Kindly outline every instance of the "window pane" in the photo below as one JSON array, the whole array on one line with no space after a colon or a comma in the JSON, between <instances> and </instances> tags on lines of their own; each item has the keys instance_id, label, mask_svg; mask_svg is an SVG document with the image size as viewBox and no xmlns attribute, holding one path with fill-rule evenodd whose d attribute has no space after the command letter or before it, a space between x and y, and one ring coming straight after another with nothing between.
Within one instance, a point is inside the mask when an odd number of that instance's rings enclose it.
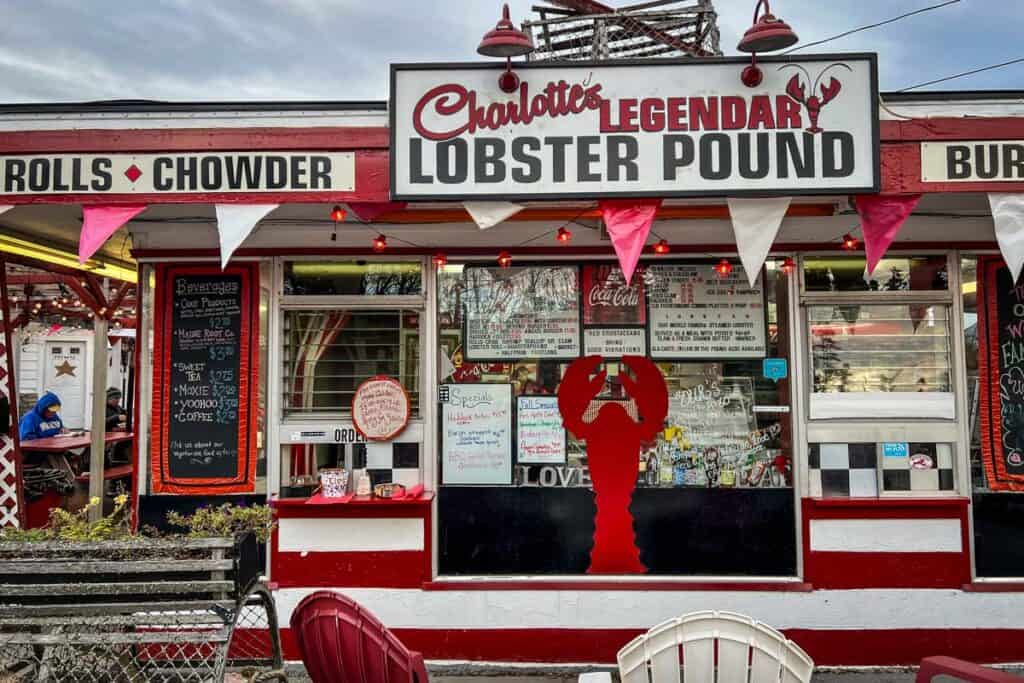
<instances>
[{"instance_id":1,"label":"window pane","mask_svg":"<svg viewBox=\"0 0 1024 683\"><path fill-rule=\"evenodd\" d=\"M422 291L421 263L417 262L403 262L391 263L356 261L345 262L296 261L285 263L284 284L284 295L362 295L369 296L420 295Z\"/></svg>"},{"instance_id":2,"label":"window pane","mask_svg":"<svg viewBox=\"0 0 1024 683\"><path fill-rule=\"evenodd\" d=\"M809 306L808 313L810 328L815 392L951 392L948 306L917 304L912 305L835 305Z\"/></svg>"},{"instance_id":3,"label":"window pane","mask_svg":"<svg viewBox=\"0 0 1024 683\"><path fill-rule=\"evenodd\" d=\"M349 412L354 391L364 380L377 375L383 375L397 379L409 393L414 415L418 413L419 335L420 315L417 311L399 310L324 310L320 311L283 311L283 348L284 414L307 413Z\"/></svg>"},{"instance_id":4,"label":"window pane","mask_svg":"<svg viewBox=\"0 0 1024 683\"><path fill-rule=\"evenodd\" d=\"M892 257L881 260L870 278L866 274L866 259L860 256L839 257L827 256L808 257L804 264L805 291L810 292L930 291L943 291L948 289L948 278L945 255L921 257Z\"/></svg>"}]
</instances>

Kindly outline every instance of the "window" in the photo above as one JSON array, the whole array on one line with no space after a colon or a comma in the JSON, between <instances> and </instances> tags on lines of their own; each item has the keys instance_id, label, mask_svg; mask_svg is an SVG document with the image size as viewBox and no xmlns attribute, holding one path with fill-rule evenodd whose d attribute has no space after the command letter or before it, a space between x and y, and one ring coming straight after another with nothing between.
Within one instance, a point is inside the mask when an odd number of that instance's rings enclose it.
<instances>
[{"instance_id":1,"label":"window","mask_svg":"<svg viewBox=\"0 0 1024 683\"><path fill-rule=\"evenodd\" d=\"M625 355L645 357L643 366L661 375L668 390L668 411L649 444L616 443L626 461L617 477L628 477L633 490L630 508L641 562L650 574L790 575L795 573L795 529L792 487L792 429L790 420L788 275L772 259L753 288L737 264L730 275L718 276L713 261L659 261L640 267L629 286L615 263L598 262L573 265L554 263L517 264L505 269L468 263L447 265L438 271L438 328L440 352L439 459L439 566L441 575L582 574L588 570L595 531L595 499L590 442L564 430L557 397L568 368L582 356L601 355L605 381L581 408L584 423L602 418L604 406L619 404L634 423L650 417L651 406L628 390L624 378L645 381L621 359ZM716 538L711 547L700 539Z\"/></svg>"},{"instance_id":2,"label":"window","mask_svg":"<svg viewBox=\"0 0 1024 683\"><path fill-rule=\"evenodd\" d=\"M398 380L409 394L414 414L418 413L419 399L419 331L421 315L419 311L399 309L338 309L334 310L286 310L283 314L283 404L285 416L297 414L349 413L353 394L361 383L374 376L384 375Z\"/></svg>"},{"instance_id":3,"label":"window","mask_svg":"<svg viewBox=\"0 0 1024 683\"><path fill-rule=\"evenodd\" d=\"M359 261L345 262L323 261L294 261L285 263L284 276L284 295L289 296L393 296L422 294L422 281L421 264L417 262L373 262Z\"/></svg>"},{"instance_id":4,"label":"window","mask_svg":"<svg viewBox=\"0 0 1024 683\"><path fill-rule=\"evenodd\" d=\"M950 326L951 304L945 255L933 256L895 256L882 260L871 277L867 276L865 258L856 256L809 256L803 260L803 298L805 306L811 376L810 389L810 419L867 418L924 418L951 419L955 418L951 362Z\"/></svg>"}]
</instances>

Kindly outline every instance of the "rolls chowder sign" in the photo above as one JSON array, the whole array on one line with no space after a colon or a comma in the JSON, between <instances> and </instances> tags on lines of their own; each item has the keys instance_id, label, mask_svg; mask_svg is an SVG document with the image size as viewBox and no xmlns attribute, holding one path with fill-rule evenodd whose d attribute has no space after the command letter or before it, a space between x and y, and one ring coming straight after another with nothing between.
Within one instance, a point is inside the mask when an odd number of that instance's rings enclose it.
<instances>
[{"instance_id":1,"label":"rolls chowder sign","mask_svg":"<svg viewBox=\"0 0 1024 683\"><path fill-rule=\"evenodd\" d=\"M877 61L873 53L759 60L765 77L759 88L745 88L739 77L749 59L718 59L519 65L520 89L508 95L497 87L497 68L489 64L443 65L393 65L391 77L392 194L395 200L644 196L672 197L780 193L822 194L878 191L880 185L877 102Z\"/></svg>"}]
</instances>

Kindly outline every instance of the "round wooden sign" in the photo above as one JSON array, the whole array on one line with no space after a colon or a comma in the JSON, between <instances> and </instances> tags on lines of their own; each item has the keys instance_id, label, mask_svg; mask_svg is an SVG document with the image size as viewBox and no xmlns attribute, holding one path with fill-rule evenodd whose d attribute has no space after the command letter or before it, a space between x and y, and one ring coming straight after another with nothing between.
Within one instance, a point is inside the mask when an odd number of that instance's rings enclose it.
<instances>
[{"instance_id":1,"label":"round wooden sign","mask_svg":"<svg viewBox=\"0 0 1024 683\"><path fill-rule=\"evenodd\" d=\"M400 383L391 377L377 376L364 381L355 392L352 402L352 418L355 429L368 440L377 441L387 441L393 439L405 429L410 418L410 403L407 393Z\"/></svg>"}]
</instances>

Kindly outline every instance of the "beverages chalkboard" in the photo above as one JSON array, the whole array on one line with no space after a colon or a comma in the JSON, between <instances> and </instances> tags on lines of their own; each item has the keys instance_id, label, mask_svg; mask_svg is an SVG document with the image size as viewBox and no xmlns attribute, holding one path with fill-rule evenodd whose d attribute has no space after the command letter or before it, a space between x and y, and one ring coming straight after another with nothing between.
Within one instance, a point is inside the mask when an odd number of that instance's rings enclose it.
<instances>
[{"instance_id":1,"label":"beverages chalkboard","mask_svg":"<svg viewBox=\"0 0 1024 683\"><path fill-rule=\"evenodd\" d=\"M154 492L243 492L252 490L254 457L250 433L253 380L250 376L255 370L256 329L253 323L254 272L247 266L234 266L222 272L206 268L166 266L158 287L158 319L154 349L158 367L154 373L154 397L159 408L159 468L154 468Z\"/></svg>"},{"instance_id":2,"label":"beverages chalkboard","mask_svg":"<svg viewBox=\"0 0 1024 683\"><path fill-rule=\"evenodd\" d=\"M984 467L990 490L1024 491L1024 284L1015 284L1007 267L999 257L980 257L978 264L978 341L981 442Z\"/></svg>"}]
</instances>

